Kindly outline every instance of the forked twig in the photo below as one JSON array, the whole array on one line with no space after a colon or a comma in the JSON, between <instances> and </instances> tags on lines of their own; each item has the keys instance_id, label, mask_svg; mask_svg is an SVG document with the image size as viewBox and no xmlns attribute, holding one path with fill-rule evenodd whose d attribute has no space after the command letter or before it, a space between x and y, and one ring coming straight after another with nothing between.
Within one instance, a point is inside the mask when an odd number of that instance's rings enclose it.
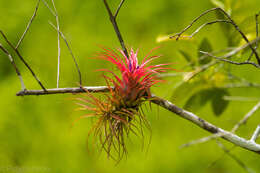
<instances>
[{"instance_id":1,"label":"forked twig","mask_svg":"<svg viewBox=\"0 0 260 173\"><path fill-rule=\"evenodd\" d=\"M46 1L44 0L42 0L45 6L47 7L54 17L55 17L57 26L56 27L53 23L49 22L50 25L57 31L58 35L58 61L57 78L57 88L59 87L60 65L60 36L61 36L65 43L68 49L76 67L78 73L79 79L80 88L82 85L82 78L80 69L76 59L73 53L71 48L70 47L69 43L66 38L64 34L61 31L59 25L59 20L56 7L55 8L54 0L52 0L52 2L54 10L50 8L50 7Z\"/></svg>"},{"instance_id":2,"label":"forked twig","mask_svg":"<svg viewBox=\"0 0 260 173\"><path fill-rule=\"evenodd\" d=\"M260 134L260 125L258 125L252 136L250 140L253 142L257 142L256 141Z\"/></svg>"},{"instance_id":3,"label":"forked twig","mask_svg":"<svg viewBox=\"0 0 260 173\"><path fill-rule=\"evenodd\" d=\"M246 123L249 118L260 108L260 102L258 102L242 119L232 128L231 133L233 133L234 134L241 125ZM215 134L201 138L202 139L198 139L182 145L181 148L188 147L192 145L203 143L204 143L213 139L215 139L223 136L225 134L221 133L217 133Z\"/></svg>"},{"instance_id":4,"label":"forked twig","mask_svg":"<svg viewBox=\"0 0 260 173\"><path fill-rule=\"evenodd\" d=\"M123 38L118 27L118 25L116 21L116 19L121 8L125 0L121 0L121 1L114 15L113 14L106 0L103 0L104 3L106 8L109 15L110 20L113 26L119 41L121 45L123 51L126 56L129 57L129 55L124 42L123 39Z\"/></svg>"},{"instance_id":5,"label":"forked twig","mask_svg":"<svg viewBox=\"0 0 260 173\"><path fill-rule=\"evenodd\" d=\"M231 132L234 133L235 133L240 126L246 123L251 116L260 108L260 100L245 116L232 128Z\"/></svg>"},{"instance_id":6,"label":"forked twig","mask_svg":"<svg viewBox=\"0 0 260 173\"><path fill-rule=\"evenodd\" d=\"M186 32L189 28L191 28L192 27L194 23L200 19L202 17L212 11L220 10L228 19L230 21L225 23L229 23L233 25L235 29L239 32L243 39L248 43L250 48L254 54L257 60L259 65L260 65L260 59L258 54L256 50L252 45L253 44L249 44L250 42L246 36L241 30L238 26L233 20L227 12L225 12L222 8L216 7L218 8L214 8L207 10L197 17L186 27L180 32L174 35L169 37L171 39L176 38L177 41L185 31ZM208 24L205 24L201 26L203 27L207 25ZM219 20L219 22L223 22L223 20ZM213 23L215 23L218 21L213 21ZM199 31L201 29L200 27Z\"/></svg>"},{"instance_id":7,"label":"forked twig","mask_svg":"<svg viewBox=\"0 0 260 173\"><path fill-rule=\"evenodd\" d=\"M81 72L79 66L75 57L70 46L68 41L67 40L65 36L61 31L57 29L55 25L50 22L49 23L54 29L58 31L60 35L63 39L70 53L71 57L72 57L78 73L79 79L80 88L82 85L82 81Z\"/></svg>"},{"instance_id":8,"label":"forked twig","mask_svg":"<svg viewBox=\"0 0 260 173\"><path fill-rule=\"evenodd\" d=\"M256 67L256 68L260 68L260 65L257 64L252 62L247 61L243 62L237 62L227 59L222 58L215 56L208 52L200 51L200 53L202 53L211 57L220 61L226 62L231 64L240 65L252 65Z\"/></svg>"},{"instance_id":9,"label":"forked twig","mask_svg":"<svg viewBox=\"0 0 260 173\"><path fill-rule=\"evenodd\" d=\"M26 90L26 89L23 79L19 70L18 67L17 67L15 62L10 53L3 47L1 43L0 44L0 48L8 57L11 63L15 70L17 75L18 75L21 85L22 91Z\"/></svg>"},{"instance_id":10,"label":"forked twig","mask_svg":"<svg viewBox=\"0 0 260 173\"><path fill-rule=\"evenodd\" d=\"M25 60L22 56L18 50L18 49L15 48L12 44L7 38L4 33L0 30L0 33L11 48L13 49L20 59L28 69L31 73L35 79L44 91L46 91L45 87L43 85L38 78L32 69Z\"/></svg>"}]
</instances>

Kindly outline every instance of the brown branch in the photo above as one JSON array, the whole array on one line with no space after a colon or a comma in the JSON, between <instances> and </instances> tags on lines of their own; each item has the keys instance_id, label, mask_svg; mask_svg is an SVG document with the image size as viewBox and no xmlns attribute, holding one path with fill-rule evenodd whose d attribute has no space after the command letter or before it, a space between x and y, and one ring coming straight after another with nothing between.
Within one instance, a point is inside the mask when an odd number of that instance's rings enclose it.
<instances>
[{"instance_id":1,"label":"brown branch","mask_svg":"<svg viewBox=\"0 0 260 173\"><path fill-rule=\"evenodd\" d=\"M38 78L32 69L22 56L18 50L18 49L15 48L12 44L7 38L4 33L0 30L0 33L11 48L13 49L20 59L28 69L31 73L35 79L41 87L42 89L46 91L45 87L43 85Z\"/></svg>"},{"instance_id":2,"label":"brown branch","mask_svg":"<svg viewBox=\"0 0 260 173\"><path fill-rule=\"evenodd\" d=\"M121 0L121 1L116 11L115 15L114 16L106 0L103 0L104 3L107 11L109 15L110 20L112 24L117 36L120 43L123 51L126 56L129 57L129 55L124 43L123 38L118 27L118 25L116 21L116 19L118 15L119 11L121 8L125 0Z\"/></svg>"},{"instance_id":3,"label":"brown branch","mask_svg":"<svg viewBox=\"0 0 260 173\"><path fill-rule=\"evenodd\" d=\"M256 64L252 62L244 61L246 62L240 62L230 61L232 60L222 58L215 56L208 52L200 51L200 53L202 53L211 57L220 61L226 62L231 64L238 65L252 65L256 67L256 68L260 68L260 65Z\"/></svg>"},{"instance_id":4,"label":"brown branch","mask_svg":"<svg viewBox=\"0 0 260 173\"><path fill-rule=\"evenodd\" d=\"M249 44L250 42L246 36L241 30L238 26L233 20L228 13L226 13L222 8L216 7L218 8L214 8L207 10L197 17L186 27L180 32L174 35L169 37L171 39L176 37L176 40L178 40L184 32L185 32L190 28L192 27L194 23L200 19L202 17L212 11L214 11L218 10L222 12L228 19L230 22L228 23L231 23L234 27L240 34L244 40L248 43L250 48L254 54L257 60L259 65L260 65L260 59L258 54L254 47L250 44ZM220 20L221 22L224 20ZM206 25L205 23L204 26Z\"/></svg>"},{"instance_id":5,"label":"brown branch","mask_svg":"<svg viewBox=\"0 0 260 173\"><path fill-rule=\"evenodd\" d=\"M15 62L10 53L3 47L1 43L0 44L0 48L4 53L5 54L7 55L10 61L16 72L16 73L20 80L22 91L26 90L26 89L23 79L19 70L18 67L17 67Z\"/></svg>"},{"instance_id":6,"label":"brown branch","mask_svg":"<svg viewBox=\"0 0 260 173\"><path fill-rule=\"evenodd\" d=\"M84 87L66 88L59 88L47 89L46 91L42 90L31 90L21 91L16 94L17 96L21 96L38 95L43 95L58 94L73 93L71 94L79 93L83 93L87 91L90 92L108 92L109 90L107 86L95 86L91 87Z\"/></svg>"},{"instance_id":7,"label":"brown branch","mask_svg":"<svg viewBox=\"0 0 260 173\"><path fill-rule=\"evenodd\" d=\"M223 134L222 138L236 145L259 154L260 154L260 145L254 142L240 137L230 132L224 130L200 118L196 115L183 109L178 107L172 103L168 101L154 95L152 95L151 102L152 102L164 108L189 121L203 129L211 133L215 134L219 133ZM22 91L16 94L19 96L30 95L40 95L53 94L74 93L80 93L88 91L89 92L105 92L109 91L108 87L104 86L101 86L97 87L84 87L84 89L80 88L62 88L48 89L47 92L42 90L34 90Z\"/></svg>"},{"instance_id":8,"label":"brown branch","mask_svg":"<svg viewBox=\"0 0 260 173\"><path fill-rule=\"evenodd\" d=\"M259 26L258 19L259 14L257 14L255 15L255 19L256 27L255 25L256 29L256 37L260 36L259 35L259 28L258 30ZM253 54L253 53L252 51L247 61L250 61ZM255 45L255 49L257 52L258 44L258 40Z\"/></svg>"}]
</instances>

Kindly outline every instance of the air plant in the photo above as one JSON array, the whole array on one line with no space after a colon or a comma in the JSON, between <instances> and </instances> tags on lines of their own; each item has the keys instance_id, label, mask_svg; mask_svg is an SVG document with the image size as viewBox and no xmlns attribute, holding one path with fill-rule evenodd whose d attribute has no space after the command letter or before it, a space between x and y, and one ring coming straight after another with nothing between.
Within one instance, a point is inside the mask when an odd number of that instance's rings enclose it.
<instances>
[{"instance_id":1,"label":"air plant","mask_svg":"<svg viewBox=\"0 0 260 173\"><path fill-rule=\"evenodd\" d=\"M103 98L98 98L87 92L84 97L77 98L82 103L78 103L81 107L82 110L88 110L92 111L92 114L86 114L80 118L95 117L96 121L89 133L94 135L99 142L103 150L112 158L119 161L127 152L125 142L125 138L128 138L130 132L138 136L141 135L143 138L143 127L150 128L149 123L141 108L143 103L152 99L150 90L151 86L162 81L157 78L157 74L164 72L168 68L162 67L167 64L151 65L150 64L153 60L158 58L161 56L151 56L148 54L139 65L138 60L138 51L134 52L131 48L129 58L125 55L123 51L119 50L119 54L111 49L103 48L103 52L98 55L98 57L110 62L115 65L117 69L119 69L121 75L119 76L111 70L103 69L101 70L109 73L113 75L110 77L105 75L103 76L106 82L110 92L105 94ZM115 151L117 157L114 157L110 150Z\"/></svg>"}]
</instances>

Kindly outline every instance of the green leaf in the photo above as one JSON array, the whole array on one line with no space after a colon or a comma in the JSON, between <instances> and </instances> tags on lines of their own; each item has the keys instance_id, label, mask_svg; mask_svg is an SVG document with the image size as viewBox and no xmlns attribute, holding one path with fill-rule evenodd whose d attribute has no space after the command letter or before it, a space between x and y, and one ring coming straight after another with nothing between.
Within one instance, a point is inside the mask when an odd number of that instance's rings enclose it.
<instances>
[{"instance_id":1,"label":"green leaf","mask_svg":"<svg viewBox=\"0 0 260 173\"><path fill-rule=\"evenodd\" d=\"M223 2L219 0L211 0L211 3L217 7L219 7L223 9L225 9L225 6Z\"/></svg>"},{"instance_id":2,"label":"green leaf","mask_svg":"<svg viewBox=\"0 0 260 173\"><path fill-rule=\"evenodd\" d=\"M212 90L210 89L204 89L206 90L202 90L194 94L189 98L184 107L185 109L195 112L201 109L207 102L211 100L212 96Z\"/></svg>"},{"instance_id":3,"label":"green leaf","mask_svg":"<svg viewBox=\"0 0 260 173\"><path fill-rule=\"evenodd\" d=\"M215 90L214 88L214 93L211 106L213 111L216 116L220 116L225 110L227 107L229 103L229 101L223 99L224 96L226 96L230 95L227 90L223 89L220 89L216 88Z\"/></svg>"},{"instance_id":4,"label":"green leaf","mask_svg":"<svg viewBox=\"0 0 260 173\"><path fill-rule=\"evenodd\" d=\"M212 50L213 50L211 45L207 38L204 38L201 42L199 46L198 51L199 64L205 64L209 63L212 59L213 58L202 56L205 55L199 52L200 51L208 52L212 52Z\"/></svg>"},{"instance_id":5,"label":"green leaf","mask_svg":"<svg viewBox=\"0 0 260 173\"><path fill-rule=\"evenodd\" d=\"M190 66L193 67L195 66L195 62L194 61L188 53L182 50L179 50L180 54L184 57L187 62L190 63Z\"/></svg>"},{"instance_id":6,"label":"green leaf","mask_svg":"<svg viewBox=\"0 0 260 173\"><path fill-rule=\"evenodd\" d=\"M184 103L187 98L188 98L194 93L204 88L208 87L206 82L204 80L200 79L200 80L186 82L182 82L178 84L178 85L174 90L171 99L172 102L180 104Z\"/></svg>"}]
</instances>

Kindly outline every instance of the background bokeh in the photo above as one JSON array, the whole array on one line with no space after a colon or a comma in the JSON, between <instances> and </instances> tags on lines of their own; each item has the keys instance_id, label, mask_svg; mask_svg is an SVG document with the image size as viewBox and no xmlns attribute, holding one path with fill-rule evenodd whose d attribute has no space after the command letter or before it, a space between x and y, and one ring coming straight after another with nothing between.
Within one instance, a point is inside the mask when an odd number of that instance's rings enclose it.
<instances>
[{"instance_id":1,"label":"background bokeh","mask_svg":"<svg viewBox=\"0 0 260 173\"><path fill-rule=\"evenodd\" d=\"M69 94L63 95L33 96L18 97L14 94L20 90L20 83L8 59L4 54L0 53L0 171L9 168L28 168L25 172L43 172L47 170L34 170L29 168L46 168L51 172L85 172L89 173L128 172L172 172L185 173L189 172L198 173L204 172L229 173L246 172L243 168L227 155L223 156L223 150L213 141L181 149L180 145L210 134L196 126L163 109L156 106L146 110L147 116L151 123L152 131L152 138L148 150L142 150L140 142L136 139L128 142L128 156L117 165L112 160L108 160L104 153L92 152L88 153L86 149L86 138L92 122L88 119L83 119L72 125L75 120L85 112L75 111L76 106L73 100L74 96ZM186 62L179 52L180 49L187 51L192 56L196 56L198 44L206 36L214 49L220 49L227 46L225 35L220 30L218 25L208 27L191 41L156 43L156 38L160 35L178 32L183 28L195 17L207 9L212 8L212 3L207 0L196 1L192 0L126 0L118 19L119 26L128 47L139 48L141 57L160 44L161 48L155 52L164 56L157 62L173 62L172 68L181 70ZM56 5L60 18L61 29L71 44L72 49L78 60L83 76L83 84L90 86L101 85L105 84L100 72L94 70L101 68L112 68L110 64L93 58L96 52L100 51L99 45L115 48L120 46L101 0L56 0ZM20 48L21 52L47 88L56 88L57 50L57 32L49 25L48 21L55 23L55 19L41 1L37 16ZM16 43L23 32L34 10L36 0L0 0L0 29L6 33L11 42ZM201 117L228 130L253 107L256 102L231 101L223 114L219 117L214 116L209 104L204 105L202 109L196 112ZM78 80L76 71L68 51L62 41L61 68L61 76L60 87L66 87L78 86ZM176 84L182 79L179 77L167 77L165 83L153 88L153 92L182 106L184 104L171 98ZM236 156L255 172L260 172L260 156L240 148L236 148L230 152ZM239 20L241 15L251 17L259 10L260 0L239 0L234 3L241 3L240 8L234 16L235 20ZM231 67L235 75L241 76L253 82L259 82L259 71L249 66ZM250 137L260 120L258 111L247 124L239 129L238 134L246 138ZM21 71L28 89L40 89L24 65L15 57L17 63ZM228 91L233 95L259 97L259 88L239 88ZM213 18L215 14L202 18L201 23L205 22ZM118 0L107 0L112 1L112 7L116 7ZM221 140L228 149L233 146ZM0 38L1 43L7 47L2 38ZM18 170L9 169L10 173ZM246 24L240 27L247 28ZM218 160L214 165L209 165Z\"/></svg>"}]
</instances>

